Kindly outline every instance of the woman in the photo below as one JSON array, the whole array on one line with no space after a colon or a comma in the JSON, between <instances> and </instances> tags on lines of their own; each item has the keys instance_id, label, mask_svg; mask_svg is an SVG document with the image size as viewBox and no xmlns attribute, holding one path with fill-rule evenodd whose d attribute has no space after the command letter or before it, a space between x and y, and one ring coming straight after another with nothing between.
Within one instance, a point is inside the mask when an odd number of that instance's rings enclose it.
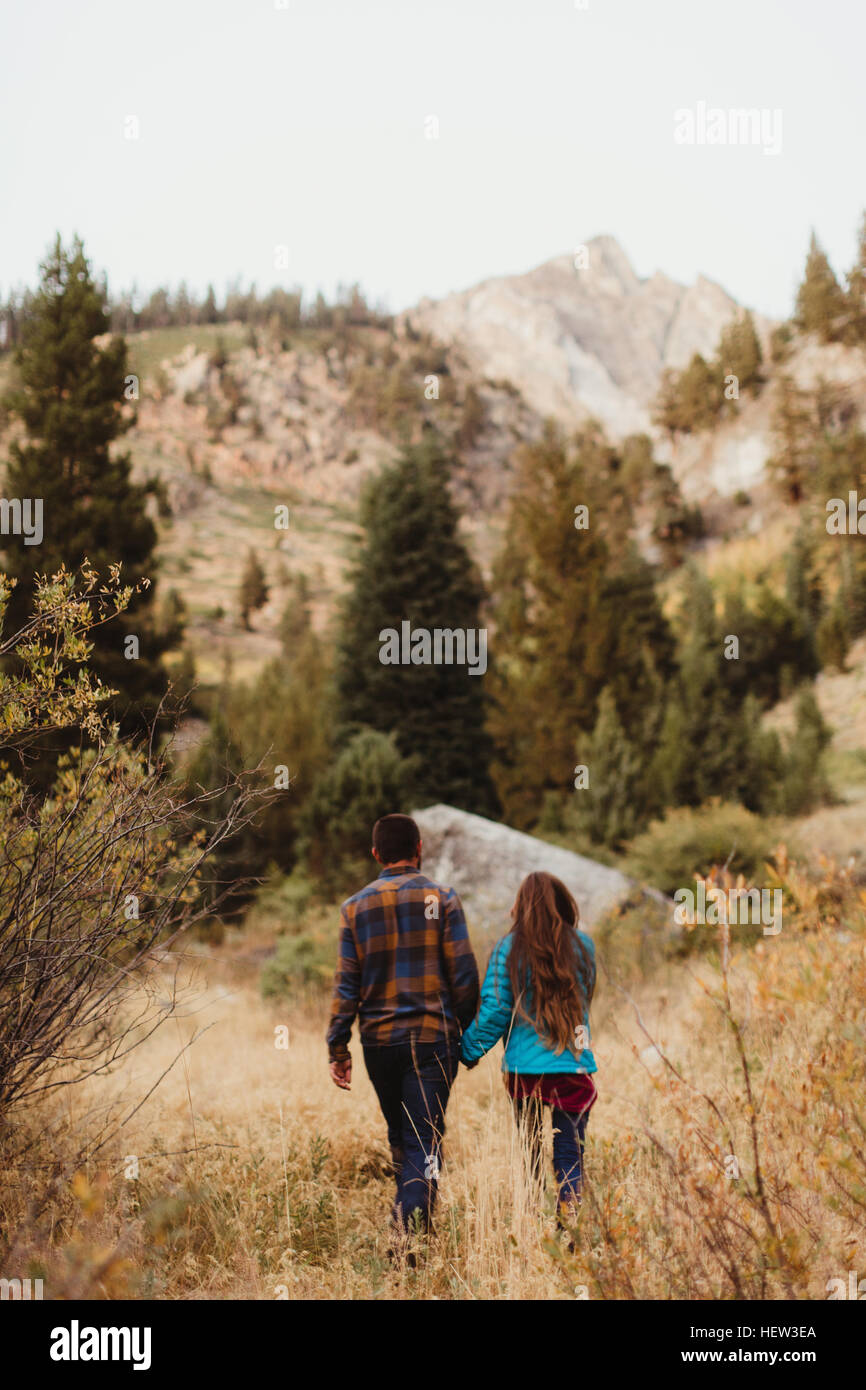
<instances>
[{"instance_id":1,"label":"woman","mask_svg":"<svg viewBox=\"0 0 866 1390\"><path fill-rule=\"evenodd\" d=\"M583 1147L589 1112L597 1093L591 1074L598 1069L589 1045L589 1009L596 978L594 945L589 937L578 929L578 906L562 882L546 872L529 873L520 887L512 911L512 930L494 947L483 985L478 1016L462 1036L461 1057L470 1068L505 1035L503 1073L519 1126L528 1142L534 1176L540 1181L542 1168L542 1127L544 1107L551 1107L553 1123L553 1160L559 1191L560 1219L566 1218L580 1201Z\"/></svg>"}]
</instances>

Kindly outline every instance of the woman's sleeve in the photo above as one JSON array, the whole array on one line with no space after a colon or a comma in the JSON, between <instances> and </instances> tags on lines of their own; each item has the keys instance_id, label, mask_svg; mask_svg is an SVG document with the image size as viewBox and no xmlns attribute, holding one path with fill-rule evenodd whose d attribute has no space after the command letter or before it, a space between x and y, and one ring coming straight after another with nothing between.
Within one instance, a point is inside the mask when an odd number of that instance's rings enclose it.
<instances>
[{"instance_id":1,"label":"woman's sleeve","mask_svg":"<svg viewBox=\"0 0 866 1390\"><path fill-rule=\"evenodd\" d=\"M492 1048L509 1027L513 1012L513 996L506 966L507 955L501 943L494 950L482 985L480 1007L476 1018L462 1035L461 1054L464 1063L476 1062Z\"/></svg>"}]
</instances>

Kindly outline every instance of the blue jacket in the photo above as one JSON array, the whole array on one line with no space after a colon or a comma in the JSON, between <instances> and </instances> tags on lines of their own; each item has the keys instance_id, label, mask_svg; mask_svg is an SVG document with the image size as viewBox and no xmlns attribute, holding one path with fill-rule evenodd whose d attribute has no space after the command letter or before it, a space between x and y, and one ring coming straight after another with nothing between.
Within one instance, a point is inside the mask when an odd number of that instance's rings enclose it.
<instances>
[{"instance_id":1,"label":"blue jacket","mask_svg":"<svg viewBox=\"0 0 866 1390\"><path fill-rule=\"evenodd\" d=\"M478 1016L462 1035L461 1055L464 1062L471 1063L480 1059L505 1034L504 1071L534 1075L594 1072L598 1069L593 1054L588 1045L579 1054L569 1048L557 1054L553 1046L542 1038L536 1028L517 1013L507 969L507 961L513 938L509 932L495 947L484 979ZM591 985L595 980L595 953L593 941L584 932L578 932L580 939L590 955L592 964ZM523 1000L527 1013L532 1014L531 996ZM589 1037L588 1020L585 1028Z\"/></svg>"}]
</instances>

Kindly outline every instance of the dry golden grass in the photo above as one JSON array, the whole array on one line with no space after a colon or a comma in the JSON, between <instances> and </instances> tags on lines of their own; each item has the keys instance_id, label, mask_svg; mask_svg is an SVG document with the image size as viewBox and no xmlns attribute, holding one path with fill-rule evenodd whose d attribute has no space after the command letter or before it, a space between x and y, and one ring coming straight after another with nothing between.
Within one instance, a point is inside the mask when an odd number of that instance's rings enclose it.
<instances>
[{"instance_id":1,"label":"dry golden grass","mask_svg":"<svg viewBox=\"0 0 866 1390\"><path fill-rule=\"evenodd\" d=\"M64 1090L25 1121L42 1132L28 1158L3 1165L0 1213L17 1233L2 1273L45 1275L47 1297L553 1299L594 1298L826 1297L826 1281L865 1264L866 1169L862 1158L866 943L863 894L834 870L819 884L790 872L785 883L792 907L782 934L749 951L733 945L727 986L709 957L669 965L628 999L603 982L594 1016L599 1095L588 1130L588 1186L571 1255L556 1238L551 1179L542 1195L530 1190L494 1054L472 1072L461 1072L450 1102L437 1231L415 1269L387 1260L387 1215L391 1194L382 1121L356 1045L352 1093L333 1088L326 1071L323 1002L263 1004L252 967L258 943L212 953L197 963L182 1013L110 1075ZM109 1105L129 1112L170 1065L162 1083L116 1139L75 1171L68 1158L74 1138L94 1131ZM47 1162L52 1147L66 1155L43 1211L32 1203L49 1180L33 1161ZM724 1172L730 1153L740 1165L738 1181ZM288 1027L288 1047L274 1045L281 1027Z\"/></svg>"}]
</instances>

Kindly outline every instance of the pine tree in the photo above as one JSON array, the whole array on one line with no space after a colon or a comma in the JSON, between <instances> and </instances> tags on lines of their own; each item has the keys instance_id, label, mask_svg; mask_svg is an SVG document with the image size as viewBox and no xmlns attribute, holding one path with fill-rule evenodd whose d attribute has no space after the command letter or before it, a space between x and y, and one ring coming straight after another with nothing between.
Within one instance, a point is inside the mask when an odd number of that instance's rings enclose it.
<instances>
[{"instance_id":1,"label":"pine tree","mask_svg":"<svg viewBox=\"0 0 866 1390\"><path fill-rule=\"evenodd\" d=\"M488 815L497 808L489 773L490 745L485 729L485 679L469 667L471 633L480 643L482 586L459 532L459 516L449 493L451 460L437 434L428 429L417 444L405 447L395 463L370 481L362 499L361 518L364 534L354 568L352 587L343 607L336 670L338 721L346 734L365 727L394 736L402 757L421 757L415 792L418 800L439 800ZM446 663L391 664L382 662L386 629L401 635L404 621L410 624L410 631L444 629L467 634L466 664Z\"/></svg>"},{"instance_id":2,"label":"pine tree","mask_svg":"<svg viewBox=\"0 0 866 1390\"><path fill-rule=\"evenodd\" d=\"M847 617L842 604L837 600L827 611L818 625L816 635L817 651L822 667L834 667L843 672L846 668L846 660L850 644Z\"/></svg>"},{"instance_id":3,"label":"pine tree","mask_svg":"<svg viewBox=\"0 0 866 1390\"><path fill-rule=\"evenodd\" d=\"M286 585L287 595L279 622L279 637L286 655L291 656L297 646L311 629L311 621L308 580L306 574L299 572L287 576Z\"/></svg>"},{"instance_id":4,"label":"pine tree","mask_svg":"<svg viewBox=\"0 0 866 1390\"><path fill-rule=\"evenodd\" d=\"M668 779L667 796L673 804L699 805L714 795L738 799L742 790L748 740L741 704L730 689L729 670L736 663L725 658L724 630L716 614L714 592L706 575L694 565L688 573L683 605L685 628L679 659L679 678L669 696L679 707L676 717L670 717L665 727L665 754L671 754L670 740L675 730L683 752L677 759L677 780Z\"/></svg>"},{"instance_id":5,"label":"pine tree","mask_svg":"<svg viewBox=\"0 0 866 1390\"><path fill-rule=\"evenodd\" d=\"M820 620L824 601L822 582L815 565L815 545L807 526L801 525L786 556L785 579L785 598L801 625L812 656L816 654L816 629Z\"/></svg>"},{"instance_id":6,"label":"pine tree","mask_svg":"<svg viewBox=\"0 0 866 1390\"><path fill-rule=\"evenodd\" d=\"M813 231L803 280L798 291L794 320L800 331L817 334L823 342L831 342L840 336L845 315L845 298L827 257Z\"/></svg>"},{"instance_id":7,"label":"pine tree","mask_svg":"<svg viewBox=\"0 0 866 1390\"><path fill-rule=\"evenodd\" d=\"M575 739L594 728L600 691L610 682L620 719L632 737L637 729L642 741L644 711L657 697L656 676L670 668L673 644L655 595L652 572L625 540L632 522L627 493L620 481L618 454L594 431L584 431L571 446L550 426L539 441L521 454L502 551L494 570L497 670L491 726L497 746L496 782L510 822L532 825L549 791L564 796L571 781Z\"/></svg>"},{"instance_id":8,"label":"pine tree","mask_svg":"<svg viewBox=\"0 0 866 1390\"><path fill-rule=\"evenodd\" d=\"M124 582L134 585L150 581L122 616L93 632L92 668L105 685L120 691L114 709L126 727L152 716L167 684L161 654L176 636L161 633L155 620L154 589L156 530L146 510L149 489L132 481L129 455L113 447L132 422L124 413L125 400L133 386L128 374L126 343L118 337L101 346L96 341L110 329L105 292L95 284L79 238L68 252L57 238L41 269L41 284L31 304L15 359L18 386L8 397L9 408L23 426L23 440L12 443L6 481L7 496L42 500L43 532L42 544L25 546L21 537L4 538L4 570L17 580L6 622L12 631L30 610L36 572L54 573L63 563L71 570L86 558L97 571L107 575L110 565L122 561Z\"/></svg>"},{"instance_id":9,"label":"pine tree","mask_svg":"<svg viewBox=\"0 0 866 1390\"><path fill-rule=\"evenodd\" d=\"M684 631L679 660L679 675L669 688L667 712L653 770L665 804L699 806L713 797L739 801L753 811L772 810L781 776L781 754L777 736L761 728L761 702L752 692L743 697L737 656L726 656L726 625L717 618L714 593L708 577L695 566L689 570L683 603Z\"/></svg>"},{"instance_id":10,"label":"pine tree","mask_svg":"<svg viewBox=\"0 0 866 1390\"><path fill-rule=\"evenodd\" d=\"M816 535L824 569L836 579L826 587L836 594L844 608L849 636L854 639L866 630L866 546L858 530L842 535L828 535L824 524L826 517L824 509L825 499L834 497L846 499L850 490L860 497L866 496L866 434L860 429L856 418L835 432L825 431L817 446L815 494L821 499L821 524Z\"/></svg>"},{"instance_id":11,"label":"pine tree","mask_svg":"<svg viewBox=\"0 0 866 1390\"><path fill-rule=\"evenodd\" d=\"M768 470L790 502L799 502L807 489L814 466L816 433L808 396L800 389L789 375L785 374L779 379L772 424L777 443L774 454L768 461Z\"/></svg>"},{"instance_id":12,"label":"pine tree","mask_svg":"<svg viewBox=\"0 0 866 1390\"><path fill-rule=\"evenodd\" d=\"M609 566L603 589L603 608L605 616L606 645L605 670L618 713L630 734L636 734L651 712L661 684L665 684L675 669L674 639L658 598L653 570L634 548L624 544L614 564Z\"/></svg>"},{"instance_id":13,"label":"pine tree","mask_svg":"<svg viewBox=\"0 0 866 1390\"><path fill-rule=\"evenodd\" d=\"M854 343L866 343L866 213L864 213L859 230L857 258L846 278L847 282L846 306L847 314L847 338Z\"/></svg>"},{"instance_id":14,"label":"pine tree","mask_svg":"<svg viewBox=\"0 0 866 1390\"><path fill-rule=\"evenodd\" d=\"M547 789L563 792L569 786L576 735L593 727L597 699L606 678L606 639L600 620L604 580L609 554L590 484L559 432L551 425L537 444L524 448L519 458L502 551L494 568L495 618L498 654L491 725L497 747L496 781L506 816L511 824L528 825L537 817Z\"/></svg>"},{"instance_id":15,"label":"pine tree","mask_svg":"<svg viewBox=\"0 0 866 1390\"><path fill-rule=\"evenodd\" d=\"M722 329L715 364L718 377L724 386L725 378L736 376L738 392L749 390L755 395L763 381L761 370L762 351L752 315L747 309L738 315Z\"/></svg>"},{"instance_id":16,"label":"pine tree","mask_svg":"<svg viewBox=\"0 0 866 1390\"><path fill-rule=\"evenodd\" d=\"M815 676L818 669L813 633L808 628L809 615L795 610L786 599L776 594L763 579L746 589L744 585L728 597L724 610L723 633L736 635L739 642L739 658L725 663L727 688L736 700L744 700L749 693L765 708L782 697L784 687L796 678Z\"/></svg>"},{"instance_id":17,"label":"pine tree","mask_svg":"<svg viewBox=\"0 0 866 1390\"><path fill-rule=\"evenodd\" d=\"M201 306L199 313L199 319L201 323L210 325L218 322L219 318L219 314L214 291L212 284L208 284L205 298Z\"/></svg>"},{"instance_id":18,"label":"pine tree","mask_svg":"<svg viewBox=\"0 0 866 1390\"><path fill-rule=\"evenodd\" d=\"M655 421L671 434L696 432L711 427L718 416L723 400L721 380L715 367L707 362L701 354L695 353L686 367L678 374L666 373L663 378L655 414Z\"/></svg>"},{"instance_id":19,"label":"pine tree","mask_svg":"<svg viewBox=\"0 0 866 1390\"><path fill-rule=\"evenodd\" d=\"M822 716L812 686L804 686L798 695L795 708L796 721L794 733L785 758L785 774L781 790L781 808L786 815L804 815L830 796L830 788L823 765L823 753L832 739L832 730Z\"/></svg>"},{"instance_id":20,"label":"pine tree","mask_svg":"<svg viewBox=\"0 0 866 1390\"><path fill-rule=\"evenodd\" d=\"M574 795L577 799L577 824L586 830L592 839L613 848L619 847L643 826L645 808L642 795L643 759L640 750L628 736L617 711L616 701L610 687L605 687L599 699L598 716L590 738L577 746L577 762L588 770L588 786L575 788Z\"/></svg>"},{"instance_id":21,"label":"pine tree","mask_svg":"<svg viewBox=\"0 0 866 1390\"><path fill-rule=\"evenodd\" d=\"M365 729L354 735L329 767L321 773L303 807L300 819L302 838L299 848L303 869L314 877L325 892L344 893L360 881L369 863L372 826L380 817L408 804L414 788L418 771L415 758L403 758L396 747L396 736Z\"/></svg>"},{"instance_id":22,"label":"pine tree","mask_svg":"<svg viewBox=\"0 0 866 1390\"><path fill-rule=\"evenodd\" d=\"M249 549L239 588L239 609L242 623L245 628L249 630L251 614L264 606L267 601L269 592L264 571L254 551Z\"/></svg>"}]
</instances>

